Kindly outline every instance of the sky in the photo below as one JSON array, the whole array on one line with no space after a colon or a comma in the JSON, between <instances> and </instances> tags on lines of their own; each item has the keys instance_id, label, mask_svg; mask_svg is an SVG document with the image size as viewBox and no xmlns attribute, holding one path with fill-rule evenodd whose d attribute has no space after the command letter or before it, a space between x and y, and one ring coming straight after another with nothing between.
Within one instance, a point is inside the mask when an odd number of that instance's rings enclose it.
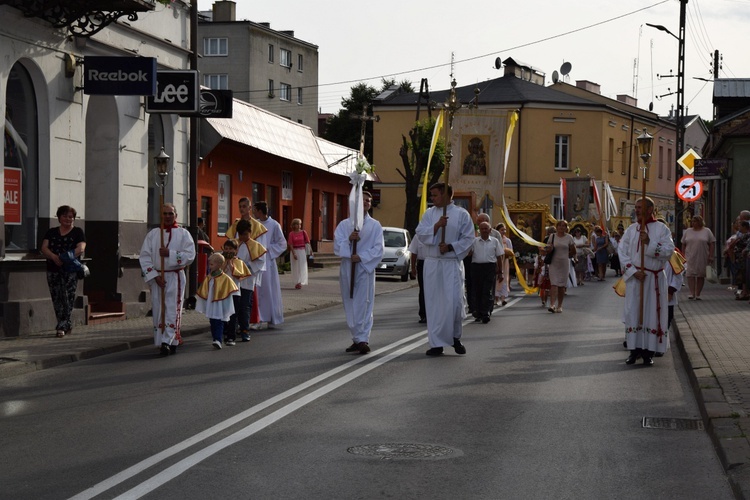
<instances>
[{"instance_id":1,"label":"sky","mask_svg":"<svg viewBox=\"0 0 750 500\"><path fill-rule=\"evenodd\" d=\"M237 0L237 21L270 22L273 30L294 30L295 37L319 47L319 111L336 114L352 86L363 81L380 90L382 77L411 81L418 91L421 79L426 78L431 91L449 89L452 71L459 87L503 76L495 67L495 60L511 57L545 72L547 85L552 83L553 72L567 62L573 67L564 80L573 85L580 79L600 84L602 95L615 99L621 93L637 98L638 106L667 116L676 103L677 77L680 0L526 0L521 2L476 0L466 3L442 0L381 0L377 2L354 2L350 0L287 0L283 2L261 2L254 0ZM695 79L713 80L713 53L718 49L721 55L719 78L750 78L750 58L747 54L747 28L750 24L750 0L689 0L686 11L685 80L685 114L700 114L703 119L711 119L713 83ZM198 0L199 10L210 10L213 0ZM646 23L665 26L674 35L649 27Z\"/></svg>"}]
</instances>

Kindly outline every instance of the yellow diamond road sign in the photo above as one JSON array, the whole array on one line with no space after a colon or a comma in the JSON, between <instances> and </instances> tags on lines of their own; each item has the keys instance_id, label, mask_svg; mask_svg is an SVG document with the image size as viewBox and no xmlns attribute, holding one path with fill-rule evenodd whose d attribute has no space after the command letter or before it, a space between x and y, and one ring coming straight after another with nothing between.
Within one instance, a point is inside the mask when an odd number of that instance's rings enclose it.
<instances>
[{"instance_id":1,"label":"yellow diamond road sign","mask_svg":"<svg viewBox=\"0 0 750 500\"><path fill-rule=\"evenodd\" d=\"M694 170L694 164L695 160L701 159L700 155L699 155L691 148L681 157L676 161L688 174L692 174Z\"/></svg>"}]
</instances>

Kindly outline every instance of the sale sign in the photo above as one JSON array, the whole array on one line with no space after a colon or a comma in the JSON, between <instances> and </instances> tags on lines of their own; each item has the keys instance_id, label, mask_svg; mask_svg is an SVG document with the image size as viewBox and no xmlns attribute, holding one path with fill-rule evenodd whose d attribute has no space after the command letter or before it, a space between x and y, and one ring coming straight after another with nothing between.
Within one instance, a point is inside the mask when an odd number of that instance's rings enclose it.
<instances>
[{"instance_id":1,"label":"sale sign","mask_svg":"<svg viewBox=\"0 0 750 500\"><path fill-rule=\"evenodd\" d=\"M4 188L5 195L4 199L5 225L20 225L22 221L22 211L21 207L22 195L22 170L17 168L4 167Z\"/></svg>"}]
</instances>

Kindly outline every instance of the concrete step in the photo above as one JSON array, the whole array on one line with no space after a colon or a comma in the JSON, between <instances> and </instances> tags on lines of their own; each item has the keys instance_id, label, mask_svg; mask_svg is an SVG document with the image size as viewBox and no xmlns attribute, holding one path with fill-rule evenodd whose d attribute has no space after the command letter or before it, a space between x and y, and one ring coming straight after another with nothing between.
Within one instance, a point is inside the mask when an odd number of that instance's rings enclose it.
<instances>
[{"instance_id":1,"label":"concrete step","mask_svg":"<svg viewBox=\"0 0 750 500\"><path fill-rule=\"evenodd\" d=\"M317 268L321 268L338 267L342 259L334 254L328 254L316 253L312 263L312 267Z\"/></svg>"}]
</instances>

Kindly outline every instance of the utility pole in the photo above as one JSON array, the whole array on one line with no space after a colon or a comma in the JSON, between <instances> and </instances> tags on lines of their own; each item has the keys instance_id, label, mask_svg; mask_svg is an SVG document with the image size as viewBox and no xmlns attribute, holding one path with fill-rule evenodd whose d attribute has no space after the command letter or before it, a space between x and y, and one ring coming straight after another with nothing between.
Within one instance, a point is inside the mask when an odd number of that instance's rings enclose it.
<instances>
[{"instance_id":1,"label":"utility pole","mask_svg":"<svg viewBox=\"0 0 750 500\"><path fill-rule=\"evenodd\" d=\"M686 7L689 0L680 0L680 13L678 39L678 56L677 107L676 124L677 146L676 159L681 158L685 151L685 141L684 98L685 90L684 86L685 74L685 42L686 20ZM682 238L684 210L682 200L675 195L675 236L676 242L680 242ZM681 167L676 162L675 166L676 172L675 181L681 177Z\"/></svg>"}]
</instances>

